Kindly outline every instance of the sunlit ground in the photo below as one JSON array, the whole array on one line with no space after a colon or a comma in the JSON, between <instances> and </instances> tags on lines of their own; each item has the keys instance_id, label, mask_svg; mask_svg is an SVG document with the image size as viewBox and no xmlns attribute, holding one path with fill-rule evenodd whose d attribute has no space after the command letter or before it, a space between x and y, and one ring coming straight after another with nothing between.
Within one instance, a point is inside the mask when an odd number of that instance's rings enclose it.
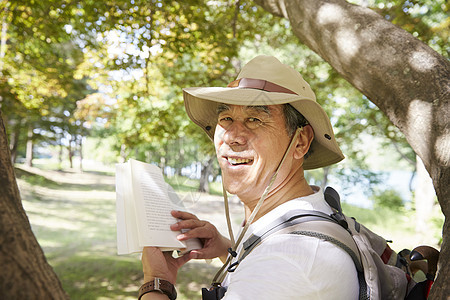
<instances>
[{"instance_id":1,"label":"sunlit ground","mask_svg":"<svg viewBox=\"0 0 450 300\"><path fill-rule=\"evenodd\" d=\"M137 256L116 256L116 241L114 177L89 171L82 174L75 172L45 171L39 168L27 168L19 166L16 170L23 203L34 232L50 263L54 268L66 291L72 299L136 299L137 291L142 283L142 274L140 261ZM204 261L189 262L180 272L177 288L180 299L199 299L200 289L208 284L217 268L217 261L209 264Z\"/></svg>"},{"instance_id":2,"label":"sunlit ground","mask_svg":"<svg viewBox=\"0 0 450 300\"><path fill-rule=\"evenodd\" d=\"M141 264L137 256L116 256L115 202L114 169L88 170L83 173L71 170L55 171L56 167L45 161L30 169L18 164L16 171L24 206L35 234L46 255L49 262L54 268L66 291L72 299L136 299L137 291L142 282ZM443 218L439 211L430 223L431 229L424 233L415 233L414 213L410 212L373 211L345 205L343 210L350 216L355 216L359 221L384 237L393 240L391 247L397 251L423 244L438 246ZM191 261L181 269L178 277L177 288L180 299L200 299L200 289L208 285L219 265L218 261L207 263L203 261ZM194 212L201 218L213 222L223 234L227 234L221 197L217 195L197 194L185 186L181 190L189 195L188 209ZM231 207L235 229L242 219L240 205L232 201ZM174 182L180 186L188 185L187 182Z\"/></svg>"}]
</instances>

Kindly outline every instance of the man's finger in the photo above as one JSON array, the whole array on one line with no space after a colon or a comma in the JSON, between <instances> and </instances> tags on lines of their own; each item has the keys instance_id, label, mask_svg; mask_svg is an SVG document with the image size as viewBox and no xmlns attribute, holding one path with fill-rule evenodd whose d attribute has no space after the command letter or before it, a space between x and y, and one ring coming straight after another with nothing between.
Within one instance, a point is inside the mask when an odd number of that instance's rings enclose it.
<instances>
[{"instance_id":1,"label":"man's finger","mask_svg":"<svg viewBox=\"0 0 450 300\"><path fill-rule=\"evenodd\" d=\"M178 266L179 267L183 266L186 263L192 258L189 253L186 253L186 254L175 259L176 263Z\"/></svg>"},{"instance_id":2,"label":"man's finger","mask_svg":"<svg viewBox=\"0 0 450 300\"><path fill-rule=\"evenodd\" d=\"M187 212L175 210L174 210L172 211L171 212L172 216L176 218L186 220L191 219L198 220L198 218L193 214Z\"/></svg>"},{"instance_id":3,"label":"man's finger","mask_svg":"<svg viewBox=\"0 0 450 300\"><path fill-rule=\"evenodd\" d=\"M173 230L190 229L191 229L199 227L202 227L208 224L208 222L204 221L190 219L188 220L183 220L171 225L171 227L169 227Z\"/></svg>"},{"instance_id":4,"label":"man's finger","mask_svg":"<svg viewBox=\"0 0 450 300\"><path fill-rule=\"evenodd\" d=\"M206 249L204 248L200 250L192 250L190 253L190 257L194 259L212 259L217 257L217 256L212 249Z\"/></svg>"},{"instance_id":5,"label":"man's finger","mask_svg":"<svg viewBox=\"0 0 450 300\"><path fill-rule=\"evenodd\" d=\"M215 237L216 235L212 231L207 228L203 227L199 227L192 229L181 234L177 236L178 240L182 241L194 238L207 239L211 239Z\"/></svg>"},{"instance_id":6,"label":"man's finger","mask_svg":"<svg viewBox=\"0 0 450 300\"><path fill-rule=\"evenodd\" d=\"M166 260L168 260L172 258L173 258L173 251L164 251L163 254L164 255Z\"/></svg>"}]
</instances>

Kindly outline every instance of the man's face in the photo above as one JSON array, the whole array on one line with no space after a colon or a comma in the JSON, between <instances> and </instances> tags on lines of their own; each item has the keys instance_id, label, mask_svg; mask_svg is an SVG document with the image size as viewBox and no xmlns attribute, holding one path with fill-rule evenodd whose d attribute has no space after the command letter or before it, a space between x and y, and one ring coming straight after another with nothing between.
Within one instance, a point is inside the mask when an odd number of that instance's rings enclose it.
<instances>
[{"instance_id":1,"label":"man's face","mask_svg":"<svg viewBox=\"0 0 450 300\"><path fill-rule=\"evenodd\" d=\"M259 198L269 183L271 178L283 156L290 140L286 130L282 105L255 106L219 105L218 123L215 131L214 142L218 161L222 171L224 185L228 192L238 195L241 199L244 197Z\"/></svg>"}]
</instances>

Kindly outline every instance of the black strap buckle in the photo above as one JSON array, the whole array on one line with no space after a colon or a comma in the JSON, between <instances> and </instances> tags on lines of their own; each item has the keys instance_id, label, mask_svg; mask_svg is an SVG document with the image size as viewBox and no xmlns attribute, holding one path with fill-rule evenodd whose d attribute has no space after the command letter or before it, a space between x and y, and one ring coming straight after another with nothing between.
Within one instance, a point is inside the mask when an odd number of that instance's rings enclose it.
<instances>
[{"instance_id":1,"label":"black strap buckle","mask_svg":"<svg viewBox=\"0 0 450 300\"><path fill-rule=\"evenodd\" d=\"M230 255L233 257L237 257L237 253L238 252L234 251L231 247L226 250L230 253Z\"/></svg>"},{"instance_id":2,"label":"black strap buckle","mask_svg":"<svg viewBox=\"0 0 450 300\"><path fill-rule=\"evenodd\" d=\"M239 260L235 262L230 265L227 269L228 273L229 271L230 273L235 271L239 264L240 263Z\"/></svg>"},{"instance_id":3,"label":"black strap buckle","mask_svg":"<svg viewBox=\"0 0 450 300\"><path fill-rule=\"evenodd\" d=\"M215 283L208 289L206 288L202 288L202 300L219 300L223 298L225 294L226 290L226 288L221 286L220 283Z\"/></svg>"}]
</instances>

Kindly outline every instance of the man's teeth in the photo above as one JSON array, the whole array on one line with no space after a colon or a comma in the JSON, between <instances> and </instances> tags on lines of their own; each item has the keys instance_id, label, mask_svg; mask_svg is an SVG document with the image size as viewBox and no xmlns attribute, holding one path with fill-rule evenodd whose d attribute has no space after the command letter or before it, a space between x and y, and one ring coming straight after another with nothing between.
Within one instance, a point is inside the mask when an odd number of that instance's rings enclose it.
<instances>
[{"instance_id":1,"label":"man's teeth","mask_svg":"<svg viewBox=\"0 0 450 300\"><path fill-rule=\"evenodd\" d=\"M229 163L234 164L232 165L237 164L244 164L248 163L252 161L251 159L235 158L228 158Z\"/></svg>"}]
</instances>

